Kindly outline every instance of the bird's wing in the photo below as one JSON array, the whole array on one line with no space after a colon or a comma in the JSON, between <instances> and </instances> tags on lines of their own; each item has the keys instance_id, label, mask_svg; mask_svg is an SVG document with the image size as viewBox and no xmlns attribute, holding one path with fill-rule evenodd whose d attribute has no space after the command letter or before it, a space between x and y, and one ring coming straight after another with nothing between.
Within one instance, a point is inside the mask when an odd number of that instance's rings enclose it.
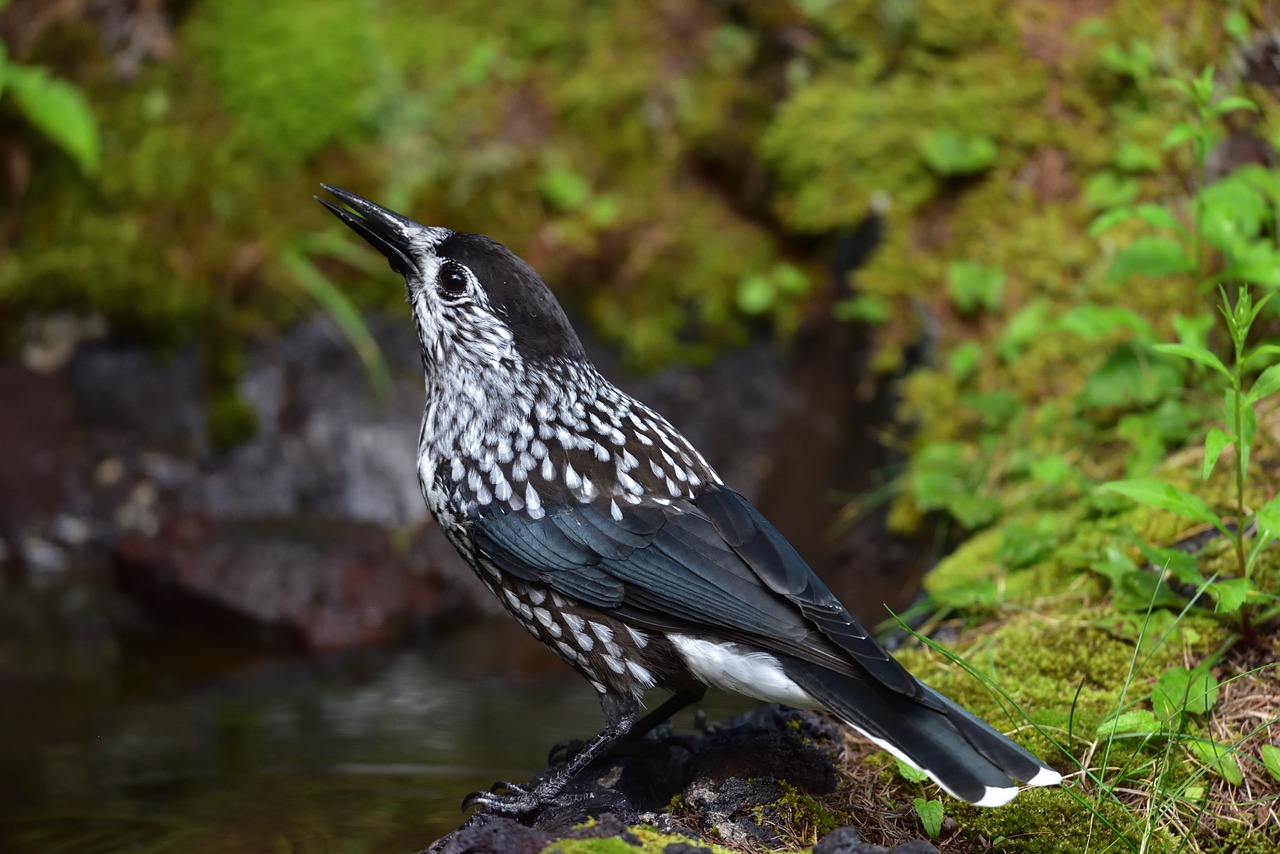
<instances>
[{"instance_id":1,"label":"bird's wing","mask_svg":"<svg viewBox=\"0 0 1280 854\"><path fill-rule=\"evenodd\" d=\"M700 626L717 627L727 638L792 655L855 676L869 675L889 689L918 699L923 697L920 685L853 618L776 529L741 495L717 486L690 500L619 506L617 513L596 504L572 502L547 506L540 520L521 510L478 515L472 522L473 539L485 558L504 571L595 606L615 611L640 625L662 630L691 631Z\"/></svg>"}]
</instances>

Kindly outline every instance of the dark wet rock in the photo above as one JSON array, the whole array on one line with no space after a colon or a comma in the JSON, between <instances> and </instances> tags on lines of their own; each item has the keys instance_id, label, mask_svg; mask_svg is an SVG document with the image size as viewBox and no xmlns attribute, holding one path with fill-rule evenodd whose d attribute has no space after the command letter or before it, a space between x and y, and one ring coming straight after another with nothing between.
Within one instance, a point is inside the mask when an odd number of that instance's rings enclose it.
<instances>
[{"instance_id":1,"label":"dark wet rock","mask_svg":"<svg viewBox=\"0 0 1280 854\"><path fill-rule=\"evenodd\" d=\"M689 842L668 845L671 854L699 852L699 842L710 841L751 849L779 847L787 842L779 834L788 817L774 805L793 792L818 798L835 790L837 778L831 758L843 740L843 730L823 715L771 706L758 709L696 735L673 737L662 727L643 740L597 760L546 808L519 821L476 813L462 827L431 845L430 852L519 850L520 843L550 845L559 839L581 838L573 828L595 818L591 831L612 828L605 836L626 838L625 827L641 821L663 832L689 836ZM825 854L868 854L892 850L898 854L937 852L927 841L922 849L902 846L892 849L866 845L852 828L829 834ZM553 773L550 769L531 784Z\"/></svg>"},{"instance_id":2,"label":"dark wet rock","mask_svg":"<svg viewBox=\"0 0 1280 854\"><path fill-rule=\"evenodd\" d=\"M640 840L627 831L627 824L615 815L606 813L589 827L574 828L569 825L552 830L526 826L510 818L490 815L479 815L458 830L430 846L423 854L493 854L504 852L537 854L544 850L555 852L554 843L563 840L617 838L624 842L640 847Z\"/></svg>"},{"instance_id":3,"label":"dark wet rock","mask_svg":"<svg viewBox=\"0 0 1280 854\"><path fill-rule=\"evenodd\" d=\"M681 842L675 842L665 846L663 850L663 854L713 854L713 850L707 847L689 843Z\"/></svg>"},{"instance_id":4,"label":"dark wet rock","mask_svg":"<svg viewBox=\"0 0 1280 854\"><path fill-rule=\"evenodd\" d=\"M164 355L109 340L102 330L60 321L34 325L44 330L39 371L15 362L0 362L0 395L7 407L0 424L0 584L9 576L30 587L77 583L74 568L87 564L98 578L111 568L127 594L176 621L213 614L247 630L242 636L326 648L382 642L433 620L500 614L502 610L433 526L419 494L414 461L422 401L419 348L410 323L401 316L370 317L368 323L393 371L393 387L386 399L375 399L362 367L329 318L318 316L272 338L247 343L237 390L256 424L251 438L223 452L210 440L206 356L198 345ZM790 355L762 342L725 355L706 368L676 367L646 378L627 377L596 344L592 355L624 388L672 417L734 486L756 502L811 559L832 586L870 620L881 619L883 601L902 609L910 600L921 563L881 528L856 526L835 541L826 537L839 507L825 498L833 491L870 491L866 476L885 462L857 438L871 431L866 419L886 417L882 397L864 401L852 386L868 351L854 329L827 323L805 332Z\"/></svg>"},{"instance_id":5,"label":"dark wet rock","mask_svg":"<svg viewBox=\"0 0 1280 854\"><path fill-rule=\"evenodd\" d=\"M377 525L352 521L291 517L276 519L216 519L186 515L171 523L157 538L127 537L116 551L115 573L121 588L152 608L157 617L202 614L211 621L242 626L241 634L313 649L331 649L376 644L404 635L408 625L436 613L440 596L438 580L416 571L395 553L386 531Z\"/></svg>"},{"instance_id":6,"label":"dark wet rock","mask_svg":"<svg viewBox=\"0 0 1280 854\"><path fill-rule=\"evenodd\" d=\"M864 842L855 827L841 827L830 832L813 847L813 854L937 854L938 848L926 840L913 840L891 847L887 847Z\"/></svg>"}]
</instances>

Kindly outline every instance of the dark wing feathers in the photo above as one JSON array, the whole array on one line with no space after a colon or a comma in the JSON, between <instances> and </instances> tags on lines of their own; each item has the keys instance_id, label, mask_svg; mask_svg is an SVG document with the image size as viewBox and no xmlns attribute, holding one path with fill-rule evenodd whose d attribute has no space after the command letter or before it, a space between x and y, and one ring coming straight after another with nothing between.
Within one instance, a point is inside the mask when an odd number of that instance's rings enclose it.
<instances>
[{"instance_id":1,"label":"dark wing feathers","mask_svg":"<svg viewBox=\"0 0 1280 854\"><path fill-rule=\"evenodd\" d=\"M792 547L755 508L736 492L712 487L690 503L623 505L619 519L596 505L573 502L552 504L542 519L535 520L524 511L476 515L471 521L474 541L484 557L500 569L522 579L544 583L563 594L600 607L618 608L643 626L681 631L697 625L716 625L731 638L807 659L855 677L863 672L890 689L933 706L919 685L849 614Z\"/></svg>"},{"instance_id":2,"label":"dark wing feathers","mask_svg":"<svg viewBox=\"0 0 1280 854\"><path fill-rule=\"evenodd\" d=\"M474 530L475 543L486 558L501 570L524 580L544 583L558 592L601 608L615 608L623 602L624 586L620 580L597 568L602 557L583 541L571 537L557 525L538 524L523 514L511 513L484 519Z\"/></svg>"},{"instance_id":3,"label":"dark wing feathers","mask_svg":"<svg viewBox=\"0 0 1280 854\"><path fill-rule=\"evenodd\" d=\"M705 512L720 533L769 589L788 598L817 629L839 647L855 657L878 681L899 692L921 700L924 696L919 684L851 615L814 573L790 543L743 496L728 490L717 490L704 493L696 498L697 507Z\"/></svg>"}]
</instances>

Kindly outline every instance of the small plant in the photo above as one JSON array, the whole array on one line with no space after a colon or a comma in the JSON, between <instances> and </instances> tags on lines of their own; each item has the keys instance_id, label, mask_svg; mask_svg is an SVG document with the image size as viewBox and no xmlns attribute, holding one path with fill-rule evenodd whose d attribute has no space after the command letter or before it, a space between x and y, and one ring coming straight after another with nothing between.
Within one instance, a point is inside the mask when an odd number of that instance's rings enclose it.
<instances>
[{"instance_id":1,"label":"small plant","mask_svg":"<svg viewBox=\"0 0 1280 854\"><path fill-rule=\"evenodd\" d=\"M892 314L891 305L883 298L874 294L859 294L851 298L836 303L833 307L833 317L842 322L862 322L874 325L879 325L888 321Z\"/></svg>"},{"instance_id":2,"label":"small plant","mask_svg":"<svg viewBox=\"0 0 1280 854\"><path fill-rule=\"evenodd\" d=\"M81 93L68 82L50 77L45 69L10 61L0 41L0 97L7 95L23 117L73 159L86 175L97 172L100 157L98 131L93 115ZM8 0L0 0L0 11L8 4Z\"/></svg>"},{"instance_id":3,"label":"small plant","mask_svg":"<svg viewBox=\"0 0 1280 854\"><path fill-rule=\"evenodd\" d=\"M942 823L945 813L943 801L937 798L932 799L918 796L913 799L914 809L927 836L932 839L936 839L940 836ZM900 776L909 782L921 785L929 779L926 774L898 759L897 764L897 769Z\"/></svg>"},{"instance_id":4,"label":"small plant","mask_svg":"<svg viewBox=\"0 0 1280 854\"><path fill-rule=\"evenodd\" d=\"M767 273L755 273L745 276L739 283L737 291L737 307L744 313L750 315L760 315L772 309L781 302L795 299L807 293L812 283L802 270L790 264L780 262Z\"/></svg>"},{"instance_id":5,"label":"small plant","mask_svg":"<svg viewBox=\"0 0 1280 854\"><path fill-rule=\"evenodd\" d=\"M916 796L913 800L916 813L919 818L927 836L931 839L939 839L944 815L944 805L940 799L928 799Z\"/></svg>"},{"instance_id":6,"label":"small plant","mask_svg":"<svg viewBox=\"0 0 1280 854\"><path fill-rule=\"evenodd\" d=\"M1206 245L1218 251L1223 269L1204 280L1217 286L1231 352L1226 362L1206 345L1207 329L1184 321L1179 324L1180 343L1152 346L1153 351L1185 360L1216 375L1222 392L1222 424L1207 431L1203 443L1202 480L1208 480L1224 452L1231 447L1234 466L1232 513L1224 517L1197 495L1160 479L1128 479L1104 484L1101 488L1214 528L1230 539L1234 554L1233 576L1205 579L1193 564L1175 560L1173 572L1183 582L1204 588L1214 600L1217 613L1239 614L1242 628L1249 632L1250 612L1245 603L1260 597L1251 580L1263 550L1280 536L1280 503L1274 498L1252 513L1247 503L1246 487L1257 428L1258 403L1280 390L1280 365L1265 366L1280 354L1280 347L1270 344L1250 345L1250 332L1272 295L1255 300L1249 284L1280 287L1280 254L1267 234L1275 225L1276 202L1280 200L1280 180L1272 173L1244 168L1192 196L1192 228L1184 227L1170 209L1147 204L1118 208L1098 218L1090 230L1097 235L1126 220L1138 219L1162 233L1144 235L1115 254L1110 276L1119 280L1136 273L1159 275L1198 273L1204 269ZM1166 147L1190 143L1198 172L1203 173L1208 153L1220 137L1214 124L1228 112L1256 109L1250 101L1233 95L1215 100L1211 67L1194 80L1173 85L1193 106L1193 118L1174 127L1166 137Z\"/></svg>"},{"instance_id":7,"label":"small plant","mask_svg":"<svg viewBox=\"0 0 1280 854\"><path fill-rule=\"evenodd\" d=\"M997 151L995 142L987 136L967 136L947 131L936 131L924 137L920 144L921 155L930 169L942 176L963 176L985 172L995 161Z\"/></svg>"},{"instance_id":8,"label":"small plant","mask_svg":"<svg viewBox=\"0 0 1280 854\"><path fill-rule=\"evenodd\" d=\"M1003 270L986 266L972 261L965 260L952 263L948 270L948 284L951 300L958 310L967 314L979 311L996 311L1000 306L1005 280L1005 274Z\"/></svg>"},{"instance_id":9,"label":"small plant","mask_svg":"<svg viewBox=\"0 0 1280 854\"><path fill-rule=\"evenodd\" d=\"M1260 401L1280 390L1280 364L1267 368L1252 383L1247 379L1246 366L1277 351L1275 345L1247 346L1249 329L1270 297L1254 302L1248 290L1242 288L1234 305L1223 290L1221 308L1234 349L1234 361L1230 368L1204 345L1189 343L1157 345L1156 350L1178 356L1211 369L1225 380L1223 414L1225 429L1215 426L1205 435L1202 479L1208 480L1222 454L1230 447L1234 457L1234 522L1219 515L1200 497L1165 481L1146 479L1114 481L1100 488L1127 496L1135 501L1174 513L1192 521L1212 526L1231 540L1235 557L1235 577L1205 581L1194 567L1184 569L1179 578L1186 582L1205 583L1219 613L1239 613L1249 596L1258 596L1250 581L1262 551L1280 536L1280 497L1273 497L1253 514L1255 531L1250 540L1246 499L1246 479L1257 427L1256 408ZM1247 611L1241 617L1247 628Z\"/></svg>"}]
</instances>

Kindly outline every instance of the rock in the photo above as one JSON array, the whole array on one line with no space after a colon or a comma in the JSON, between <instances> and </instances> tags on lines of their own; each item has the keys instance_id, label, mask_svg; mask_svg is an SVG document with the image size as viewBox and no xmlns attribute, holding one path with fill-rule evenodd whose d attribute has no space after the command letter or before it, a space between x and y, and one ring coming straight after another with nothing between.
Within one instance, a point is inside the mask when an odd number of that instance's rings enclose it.
<instances>
[{"instance_id":1,"label":"rock","mask_svg":"<svg viewBox=\"0 0 1280 854\"><path fill-rule=\"evenodd\" d=\"M902 843L892 847L887 847L864 842L856 828L846 826L831 831L813 847L813 854L938 854L937 847L925 840L914 840Z\"/></svg>"},{"instance_id":2,"label":"rock","mask_svg":"<svg viewBox=\"0 0 1280 854\"><path fill-rule=\"evenodd\" d=\"M638 848L641 842L627 831L627 824L614 815L606 813L589 827L575 828L566 825L558 833L524 825L511 818L480 814L476 815L462 827L434 843L419 854L494 854L498 852L516 854L538 854L543 851L555 852L554 842L562 840L572 840L617 838Z\"/></svg>"},{"instance_id":3,"label":"rock","mask_svg":"<svg viewBox=\"0 0 1280 854\"><path fill-rule=\"evenodd\" d=\"M703 850L696 843L703 839L752 850L786 844L778 830L785 829L787 816L772 805L793 791L816 798L836 790L836 773L830 757L843 740L843 730L824 715L767 707L758 709L697 735L673 737L665 726L639 742L621 746L614 754L597 759L546 808L519 821L478 813L427 850L434 852L521 850L523 844L553 846L556 840L582 838L574 828L593 817L597 821L589 830L613 829L600 835L626 839L625 828L639 821L663 831L689 837L689 842L673 842L665 848L671 854L694 854ZM937 851L924 841L890 849L863 843L855 828L843 828L827 835L814 854L918 854ZM533 786L554 772L550 769L529 784ZM672 801L681 805L673 813Z\"/></svg>"},{"instance_id":4,"label":"rock","mask_svg":"<svg viewBox=\"0 0 1280 854\"><path fill-rule=\"evenodd\" d=\"M665 846L663 850L663 854L713 854L713 850L707 847L683 842L675 842Z\"/></svg>"},{"instance_id":5,"label":"rock","mask_svg":"<svg viewBox=\"0 0 1280 854\"><path fill-rule=\"evenodd\" d=\"M431 577L414 571L394 551L385 530L375 525L353 521L299 518L271 519L216 519L186 515L171 523L157 538L127 537L117 549L114 571L120 587L150 607L161 619L184 619L196 613L214 622L239 625L251 637L319 650L383 643L403 634L410 623L430 617L438 610L439 586Z\"/></svg>"},{"instance_id":6,"label":"rock","mask_svg":"<svg viewBox=\"0 0 1280 854\"><path fill-rule=\"evenodd\" d=\"M11 416L0 421L0 569L32 586L73 585L113 570L124 591L178 623L193 614L246 627L245 637L327 649L388 641L425 620L501 614L501 609L430 522L416 482L416 441L422 403L419 346L406 318L397 315L366 318L393 372L392 391L376 400L360 364L330 318L317 316L273 337L247 343L237 389L256 426L251 438L220 452L210 438L206 355L197 344L166 355L111 340L94 323L59 317L29 329L42 373L0 361L0 394ZM594 359L627 390L671 416L735 487L749 496L825 571L834 560L850 572L827 574L833 588L878 620L883 600L902 608L912 597L915 584L884 570L881 555L900 567L912 563L886 533L851 532L834 543L824 537L838 508L824 497L830 489L861 491L857 478L885 462L873 453L849 450L855 417L881 417L887 408L860 400L848 379L866 357L865 343L844 326L827 324L805 335L790 357L761 342L727 354L704 368L674 367L646 378L627 377L600 345L589 343Z\"/></svg>"}]
</instances>

